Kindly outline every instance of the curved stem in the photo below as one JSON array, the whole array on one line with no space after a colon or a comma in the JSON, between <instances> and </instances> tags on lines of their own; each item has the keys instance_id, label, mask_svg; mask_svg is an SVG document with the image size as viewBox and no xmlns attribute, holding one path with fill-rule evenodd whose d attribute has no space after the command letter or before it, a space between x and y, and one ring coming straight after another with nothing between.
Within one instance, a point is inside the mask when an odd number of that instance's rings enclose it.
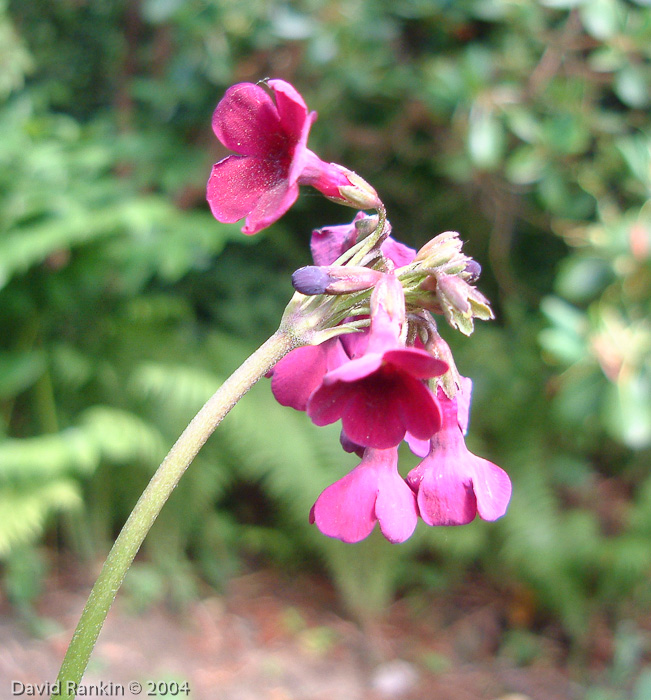
<instances>
[{"instance_id":1,"label":"curved stem","mask_svg":"<svg viewBox=\"0 0 651 700\"><path fill-rule=\"evenodd\" d=\"M231 375L208 401L186 428L161 464L138 501L112 548L89 597L67 651L57 679L57 690L51 697L73 699L111 605L137 552L150 528L181 477L205 442L226 415L245 393L285 355L304 342L282 328L271 337Z\"/></svg>"}]
</instances>

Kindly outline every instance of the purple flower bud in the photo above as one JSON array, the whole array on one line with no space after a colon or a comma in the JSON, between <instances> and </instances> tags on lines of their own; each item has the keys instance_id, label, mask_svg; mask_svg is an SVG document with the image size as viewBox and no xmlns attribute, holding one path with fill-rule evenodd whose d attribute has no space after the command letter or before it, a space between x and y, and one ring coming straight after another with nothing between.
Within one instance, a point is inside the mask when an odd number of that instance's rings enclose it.
<instances>
[{"instance_id":1,"label":"purple flower bud","mask_svg":"<svg viewBox=\"0 0 651 700\"><path fill-rule=\"evenodd\" d=\"M383 276L381 272L365 267L341 265L343 266L306 266L296 271L292 277L294 288L301 293L308 295L324 294L341 295L369 289L375 286Z\"/></svg>"},{"instance_id":2,"label":"purple flower bud","mask_svg":"<svg viewBox=\"0 0 651 700\"><path fill-rule=\"evenodd\" d=\"M476 281L480 277L482 269L480 264L474 260L470 259L467 263L464 272L467 281L471 283Z\"/></svg>"},{"instance_id":3,"label":"purple flower bud","mask_svg":"<svg viewBox=\"0 0 651 700\"><path fill-rule=\"evenodd\" d=\"M295 271L292 276L292 283L294 288L300 293L307 295L314 295L325 294L327 288L334 280L329 274L327 268L316 266L305 266Z\"/></svg>"}]
</instances>

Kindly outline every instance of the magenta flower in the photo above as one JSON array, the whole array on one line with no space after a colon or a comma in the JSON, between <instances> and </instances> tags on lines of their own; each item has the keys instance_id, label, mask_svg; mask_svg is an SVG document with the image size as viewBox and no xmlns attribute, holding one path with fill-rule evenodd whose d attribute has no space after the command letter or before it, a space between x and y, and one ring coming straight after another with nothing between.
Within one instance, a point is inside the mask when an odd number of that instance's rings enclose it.
<instances>
[{"instance_id":1,"label":"magenta flower","mask_svg":"<svg viewBox=\"0 0 651 700\"><path fill-rule=\"evenodd\" d=\"M347 475L324 490L318 498L310 513L310 522L315 523L323 534L350 543L357 542L367 537L378 521L383 535L392 543L403 542L412 535L417 523L417 512L415 496L397 471L398 456L396 447L384 450L366 449L361 463Z\"/></svg>"},{"instance_id":2,"label":"magenta flower","mask_svg":"<svg viewBox=\"0 0 651 700\"><path fill-rule=\"evenodd\" d=\"M275 398L282 406L288 406L300 411L305 411L309 397L320 385L325 374L348 361L348 357L339 338L333 338L315 346L305 346L294 349L278 362L272 370L271 379L271 387Z\"/></svg>"},{"instance_id":3,"label":"magenta flower","mask_svg":"<svg viewBox=\"0 0 651 700\"><path fill-rule=\"evenodd\" d=\"M457 399L449 399L440 388L438 398L442 413L442 428L432 437L430 453L418 466L408 473L407 482L416 493L420 516L429 525L460 525L470 523L477 514L484 520L493 521L503 516L506 511L511 495L511 483L509 477L500 467L471 453L466 447L457 410Z\"/></svg>"},{"instance_id":4,"label":"magenta flower","mask_svg":"<svg viewBox=\"0 0 651 700\"><path fill-rule=\"evenodd\" d=\"M418 439L428 439L440 428L440 414L436 399L423 380L443 374L448 368L447 364L418 348L404 347L399 338L404 316L404 295L399 281L391 275L386 275L375 288L371 300L371 328L365 354L326 373L321 384L311 395L307 403L307 413L316 425L326 425L341 419L343 431L348 440L360 446L385 449L398 445L408 431Z\"/></svg>"},{"instance_id":5,"label":"magenta flower","mask_svg":"<svg viewBox=\"0 0 651 700\"><path fill-rule=\"evenodd\" d=\"M215 110L212 121L213 130L223 145L239 154L228 156L213 166L207 187L207 200L216 219L230 224L245 218L244 234L254 234L278 220L297 199L299 185L311 185L330 198L358 208L373 208L380 203L373 189L352 172L336 164L323 162L306 145L310 128L316 117L315 111L309 113L302 97L290 84L282 80L271 80L267 82L275 97L275 103L266 90L256 84L240 83L229 88Z\"/></svg>"}]
</instances>

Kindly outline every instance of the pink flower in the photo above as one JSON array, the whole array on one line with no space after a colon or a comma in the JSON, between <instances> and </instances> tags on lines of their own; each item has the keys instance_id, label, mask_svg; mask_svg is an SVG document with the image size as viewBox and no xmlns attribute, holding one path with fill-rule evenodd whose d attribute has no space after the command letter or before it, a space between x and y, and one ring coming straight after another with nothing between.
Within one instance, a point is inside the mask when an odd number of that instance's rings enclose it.
<instances>
[{"instance_id":1,"label":"pink flower","mask_svg":"<svg viewBox=\"0 0 651 700\"><path fill-rule=\"evenodd\" d=\"M470 523L477 514L484 520L492 521L504 516L511 496L511 483L507 474L498 466L469 452L465 444L457 409L457 399L449 399L440 388L438 398L442 413L442 428L432 437L430 453L418 466L408 473L407 482L415 492L421 517L429 525L460 525ZM463 396L458 403L465 401L467 406L468 400Z\"/></svg>"},{"instance_id":2,"label":"pink flower","mask_svg":"<svg viewBox=\"0 0 651 700\"><path fill-rule=\"evenodd\" d=\"M433 357L424 350L403 345L399 338L404 318L404 295L399 281L391 275L386 275L375 288L371 300L371 329L365 354L326 373L321 384L311 395L307 403L307 413L316 425L326 425L341 419L343 430L348 440L360 446L385 449L398 445L408 431L418 439L428 439L440 428L440 416L437 401L423 380L442 374L448 369L447 364Z\"/></svg>"},{"instance_id":3,"label":"pink flower","mask_svg":"<svg viewBox=\"0 0 651 700\"><path fill-rule=\"evenodd\" d=\"M312 185L328 197L359 208L372 208L379 204L376 193L355 174L339 165L321 161L306 145L310 128L316 117L315 111L309 113L302 97L290 84L282 80L271 80L267 82L275 97L275 102L261 86L250 83L240 83L229 88L215 110L212 121L213 130L223 145L239 154L228 156L213 166L207 187L207 200L216 219L227 224L247 217L242 231L246 234L254 234L278 220L298 198L298 185Z\"/></svg>"},{"instance_id":4,"label":"pink flower","mask_svg":"<svg viewBox=\"0 0 651 700\"><path fill-rule=\"evenodd\" d=\"M392 543L403 542L411 536L417 524L417 510L414 494L400 476L397 469L398 456L396 448L381 450L367 448L360 464L348 474L324 490L318 498L310 513L310 522L315 523L321 532L328 536L350 543L357 542L367 537L378 521L383 535Z\"/></svg>"},{"instance_id":5,"label":"pink flower","mask_svg":"<svg viewBox=\"0 0 651 700\"><path fill-rule=\"evenodd\" d=\"M325 374L349 360L343 348L339 338L333 338L315 346L305 346L294 349L278 362L272 370L271 379L271 388L276 399L282 406L289 406L300 411L305 411L308 399L315 389L320 385Z\"/></svg>"}]
</instances>

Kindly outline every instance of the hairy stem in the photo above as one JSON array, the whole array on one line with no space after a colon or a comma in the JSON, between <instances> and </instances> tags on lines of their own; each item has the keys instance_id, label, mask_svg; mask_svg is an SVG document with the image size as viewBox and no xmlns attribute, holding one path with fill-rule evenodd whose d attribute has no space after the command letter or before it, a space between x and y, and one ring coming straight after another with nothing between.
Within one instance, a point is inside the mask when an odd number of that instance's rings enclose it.
<instances>
[{"instance_id":1,"label":"hairy stem","mask_svg":"<svg viewBox=\"0 0 651 700\"><path fill-rule=\"evenodd\" d=\"M231 375L208 401L186 428L161 464L137 503L114 544L91 592L63 661L57 680L59 686L51 697L74 699L96 642L111 605L138 550L160 511L185 471L208 438L239 399L287 353L304 342L282 327Z\"/></svg>"}]
</instances>

